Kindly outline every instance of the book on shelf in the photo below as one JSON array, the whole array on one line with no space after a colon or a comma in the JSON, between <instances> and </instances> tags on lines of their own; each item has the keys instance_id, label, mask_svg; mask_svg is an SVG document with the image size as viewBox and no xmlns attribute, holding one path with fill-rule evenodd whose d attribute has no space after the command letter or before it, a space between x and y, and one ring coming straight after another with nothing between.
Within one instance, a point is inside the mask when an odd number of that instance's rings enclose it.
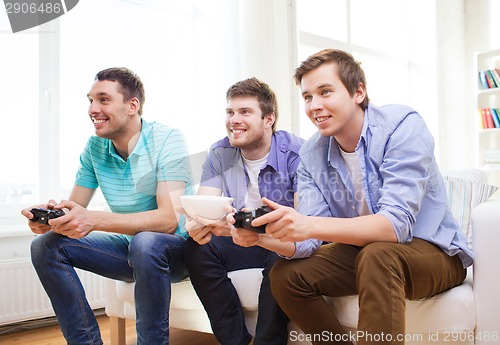
<instances>
[{"instance_id":1,"label":"book on shelf","mask_svg":"<svg viewBox=\"0 0 500 345\"><path fill-rule=\"evenodd\" d=\"M480 85L482 89L486 89L499 88L500 86L500 71L497 67L497 69L484 70L480 70L479 73L479 79Z\"/></svg>"},{"instance_id":2,"label":"book on shelf","mask_svg":"<svg viewBox=\"0 0 500 345\"><path fill-rule=\"evenodd\" d=\"M496 68L492 70L491 69L492 74L497 85L497 87L500 87L500 69Z\"/></svg>"},{"instance_id":3,"label":"book on shelf","mask_svg":"<svg viewBox=\"0 0 500 345\"><path fill-rule=\"evenodd\" d=\"M485 74L488 86L490 87L488 88L494 88L498 86L495 83L491 73L490 70L486 70L488 71L485 71Z\"/></svg>"},{"instance_id":4,"label":"book on shelf","mask_svg":"<svg viewBox=\"0 0 500 345\"><path fill-rule=\"evenodd\" d=\"M500 118L498 117L498 113L495 108L491 108L487 110L490 112L493 122L495 126L495 128L500 128Z\"/></svg>"},{"instance_id":5,"label":"book on shelf","mask_svg":"<svg viewBox=\"0 0 500 345\"><path fill-rule=\"evenodd\" d=\"M488 89L489 87L488 83L487 83L485 71L481 70L480 72L479 70L479 81L482 89Z\"/></svg>"},{"instance_id":6,"label":"book on shelf","mask_svg":"<svg viewBox=\"0 0 500 345\"><path fill-rule=\"evenodd\" d=\"M483 108L479 110L481 116L481 120L482 128L485 129L496 128L500 128L500 110L496 108Z\"/></svg>"}]
</instances>

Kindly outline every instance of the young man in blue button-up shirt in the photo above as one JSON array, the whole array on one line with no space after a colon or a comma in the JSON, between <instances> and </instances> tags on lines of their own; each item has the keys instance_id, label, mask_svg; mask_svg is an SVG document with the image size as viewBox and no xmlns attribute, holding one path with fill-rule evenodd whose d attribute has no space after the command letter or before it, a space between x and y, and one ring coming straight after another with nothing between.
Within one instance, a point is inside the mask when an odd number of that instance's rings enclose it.
<instances>
[{"instance_id":1,"label":"young man in blue button-up shirt","mask_svg":"<svg viewBox=\"0 0 500 345\"><path fill-rule=\"evenodd\" d=\"M254 209L262 205L261 197L265 197L281 205L294 207L297 187L296 170L299 163L298 151L303 140L288 132L275 130L278 113L276 96L268 85L253 77L233 84L227 91L226 125L227 137L213 144L203 167L202 179L198 194L209 195L224 195L233 198L233 207L238 210L243 208ZM242 228L236 230L225 218L217 222L200 227L196 220L185 224L190 236L185 246L185 259L191 281L210 319L214 335L222 345L248 345L252 338L245 325L245 319L238 295L226 273L232 271L251 268L264 268L258 306L258 316L254 345L285 345L289 336L287 330L288 319L273 298L270 288L268 273L278 256L274 251L284 255L293 255L294 243L284 243Z\"/></svg>"},{"instance_id":2,"label":"young man in blue button-up shirt","mask_svg":"<svg viewBox=\"0 0 500 345\"><path fill-rule=\"evenodd\" d=\"M328 49L312 55L298 67L294 77L301 90L307 115L319 131L303 145L300 151L301 162L298 171L299 211L264 200L274 211L254 221L255 226L268 222L266 232L276 239L296 242L295 253L289 258L306 258L302 260L279 260L270 273L273 294L287 315L317 344L332 343L351 344L352 338L347 337L332 308L327 304L322 295L332 296L359 295L358 344L403 344L405 328L405 298L416 299L428 297L461 284L466 276L465 268L471 265L473 256L464 236L449 210L445 186L433 154L433 139L422 118L414 109L399 105L379 107L369 103L364 72L349 53ZM317 338L322 333L330 336Z\"/></svg>"}]
</instances>

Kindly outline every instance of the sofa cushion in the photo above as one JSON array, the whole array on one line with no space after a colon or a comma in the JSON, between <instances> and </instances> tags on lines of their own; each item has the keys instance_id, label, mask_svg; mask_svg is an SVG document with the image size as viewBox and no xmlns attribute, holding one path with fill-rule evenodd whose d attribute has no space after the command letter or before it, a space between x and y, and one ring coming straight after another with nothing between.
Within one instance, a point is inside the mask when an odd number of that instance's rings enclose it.
<instances>
[{"instance_id":1,"label":"sofa cushion","mask_svg":"<svg viewBox=\"0 0 500 345\"><path fill-rule=\"evenodd\" d=\"M475 313L474 296L472 286L472 273L469 269L468 277L463 284L437 295L432 298L412 301L407 300L406 321L408 333L424 334L446 330L467 331L475 330ZM262 277L261 268L229 272L228 274L239 295L241 303L245 310L257 310L258 298ZM358 321L358 296L346 296L344 297L324 297L332 306L341 323L345 326L351 328L356 328Z\"/></svg>"},{"instance_id":2,"label":"sofa cushion","mask_svg":"<svg viewBox=\"0 0 500 345\"><path fill-rule=\"evenodd\" d=\"M189 278L187 278L179 282L172 284L171 307L176 309L197 310L203 309L203 307L191 285ZM134 306L134 293L135 283L128 283L121 281L116 281L116 295L119 300L131 305Z\"/></svg>"},{"instance_id":3,"label":"sofa cushion","mask_svg":"<svg viewBox=\"0 0 500 345\"><path fill-rule=\"evenodd\" d=\"M179 282L172 284L171 297L171 304L170 308L173 309L200 310L204 309L188 277L187 278Z\"/></svg>"},{"instance_id":4,"label":"sofa cushion","mask_svg":"<svg viewBox=\"0 0 500 345\"><path fill-rule=\"evenodd\" d=\"M474 296L472 286L472 277L468 277L465 282L461 285L437 295L431 298L411 301L407 299L406 310L406 330L408 334L425 334L442 331L473 331L475 327L475 309ZM357 328L358 318L358 296L347 296L345 297L325 297L327 301L331 304L341 324L353 329Z\"/></svg>"},{"instance_id":5,"label":"sofa cushion","mask_svg":"<svg viewBox=\"0 0 500 345\"><path fill-rule=\"evenodd\" d=\"M229 272L228 275L232 282L237 292L240 299L241 304L245 310L254 311L258 309L258 297L262 280L262 268L255 268L253 269L248 269L236 271Z\"/></svg>"},{"instance_id":6,"label":"sofa cushion","mask_svg":"<svg viewBox=\"0 0 500 345\"><path fill-rule=\"evenodd\" d=\"M486 183L486 175L483 171L476 169L464 169L451 171L443 174L444 181L447 189L450 208L455 218L465 234L469 247L472 247L472 233L471 212L476 206L490 198L499 188Z\"/></svg>"},{"instance_id":7,"label":"sofa cushion","mask_svg":"<svg viewBox=\"0 0 500 345\"><path fill-rule=\"evenodd\" d=\"M262 268L255 268L229 272L228 275L234 285L240 299L241 304L245 310L254 311L258 310L258 296L262 279ZM203 310L203 307L191 284L189 277L179 282L172 284L171 309L196 310ZM128 283L120 281L116 281L116 294L119 300L126 302L133 305L134 301L134 289L135 283Z\"/></svg>"},{"instance_id":8,"label":"sofa cushion","mask_svg":"<svg viewBox=\"0 0 500 345\"><path fill-rule=\"evenodd\" d=\"M472 275L470 271L468 277L464 283L459 286L428 299L412 301L407 301L406 322L406 329L408 334L422 334L427 335L442 331L473 331L475 326L475 307L472 286ZM172 284L172 292L171 309L176 311L175 317L172 317L172 322L179 321L181 326L176 323L172 323L172 327L176 327L206 331L210 331L210 326L203 308L189 280L186 279L180 282ZM247 319L249 330L252 334L255 328L258 298L262 277L262 269L247 269L228 273L228 275L237 291L246 314L250 313ZM356 329L358 321L358 296L346 296L344 297L325 297L326 301L331 304L342 325L350 329ZM134 283L126 283L116 280L116 294L119 300L123 302L123 314L121 310L117 315L135 319L135 311L133 301L133 295ZM195 327L189 328L188 319L195 317L190 315L196 315L196 319L201 317L205 328ZM178 319L183 316L182 310L191 313L198 311L203 311L201 314L186 314L185 319Z\"/></svg>"}]
</instances>

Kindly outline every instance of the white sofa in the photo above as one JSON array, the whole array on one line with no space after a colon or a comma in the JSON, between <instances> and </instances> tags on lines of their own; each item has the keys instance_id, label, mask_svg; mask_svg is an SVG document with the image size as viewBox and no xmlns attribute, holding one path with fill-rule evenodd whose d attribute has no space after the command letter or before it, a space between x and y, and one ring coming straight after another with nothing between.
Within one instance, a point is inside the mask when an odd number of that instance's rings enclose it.
<instances>
[{"instance_id":1,"label":"white sofa","mask_svg":"<svg viewBox=\"0 0 500 345\"><path fill-rule=\"evenodd\" d=\"M500 344L500 279L498 265L500 261L500 250L497 246L500 239L500 200L492 199L477 206L472 213L472 222L474 238L473 245L476 255L475 263L464 283L459 286L428 299L415 301L407 301L406 322L406 330L408 337L406 344L432 345L465 344ZM207 332L211 332L210 324L205 312L188 279L178 283L173 284L170 317L170 327ZM125 345L124 318L135 319L133 295L134 284L115 281L108 281L105 313L111 317L111 345ZM257 299L261 278L261 269L251 269L231 272L230 277L237 290L246 314L247 328L254 334L257 312ZM326 298L335 310L342 324L352 331L356 329L358 314L357 295L338 298ZM294 325L290 325L290 333L289 344L310 344L301 332Z\"/></svg>"}]
</instances>

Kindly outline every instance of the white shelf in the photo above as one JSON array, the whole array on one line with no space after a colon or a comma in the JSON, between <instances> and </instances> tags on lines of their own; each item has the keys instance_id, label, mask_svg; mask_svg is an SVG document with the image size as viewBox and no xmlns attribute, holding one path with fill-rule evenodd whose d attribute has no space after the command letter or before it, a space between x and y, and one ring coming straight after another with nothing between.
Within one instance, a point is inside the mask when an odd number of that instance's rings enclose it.
<instances>
[{"instance_id":1,"label":"white shelf","mask_svg":"<svg viewBox=\"0 0 500 345\"><path fill-rule=\"evenodd\" d=\"M500 134L500 128L491 128L483 129L485 128L480 128L478 131L479 134L494 134L492 135ZM500 147L499 148L500 150Z\"/></svg>"},{"instance_id":2,"label":"white shelf","mask_svg":"<svg viewBox=\"0 0 500 345\"><path fill-rule=\"evenodd\" d=\"M477 109L486 108L500 108L500 88L481 89L481 85L478 81L479 71L500 68L500 49L493 50L482 52L476 54L476 91L476 105ZM500 128L494 128L484 129L479 126L476 130L477 140L477 166L487 173L489 183L495 185L500 186L500 163L484 161L484 153L487 151L495 151L500 150Z\"/></svg>"},{"instance_id":3,"label":"white shelf","mask_svg":"<svg viewBox=\"0 0 500 345\"><path fill-rule=\"evenodd\" d=\"M496 87L496 88L483 89L479 89L478 92L478 96L485 95L493 95L500 94L500 88Z\"/></svg>"},{"instance_id":4,"label":"white shelf","mask_svg":"<svg viewBox=\"0 0 500 345\"><path fill-rule=\"evenodd\" d=\"M482 168L483 170L488 171L495 172L500 171L500 163L485 163Z\"/></svg>"},{"instance_id":5,"label":"white shelf","mask_svg":"<svg viewBox=\"0 0 500 345\"><path fill-rule=\"evenodd\" d=\"M491 50L477 53L478 57L479 59L479 57L484 60L490 59L492 58L496 59L499 55L500 57L500 49L494 49L496 50Z\"/></svg>"}]
</instances>

